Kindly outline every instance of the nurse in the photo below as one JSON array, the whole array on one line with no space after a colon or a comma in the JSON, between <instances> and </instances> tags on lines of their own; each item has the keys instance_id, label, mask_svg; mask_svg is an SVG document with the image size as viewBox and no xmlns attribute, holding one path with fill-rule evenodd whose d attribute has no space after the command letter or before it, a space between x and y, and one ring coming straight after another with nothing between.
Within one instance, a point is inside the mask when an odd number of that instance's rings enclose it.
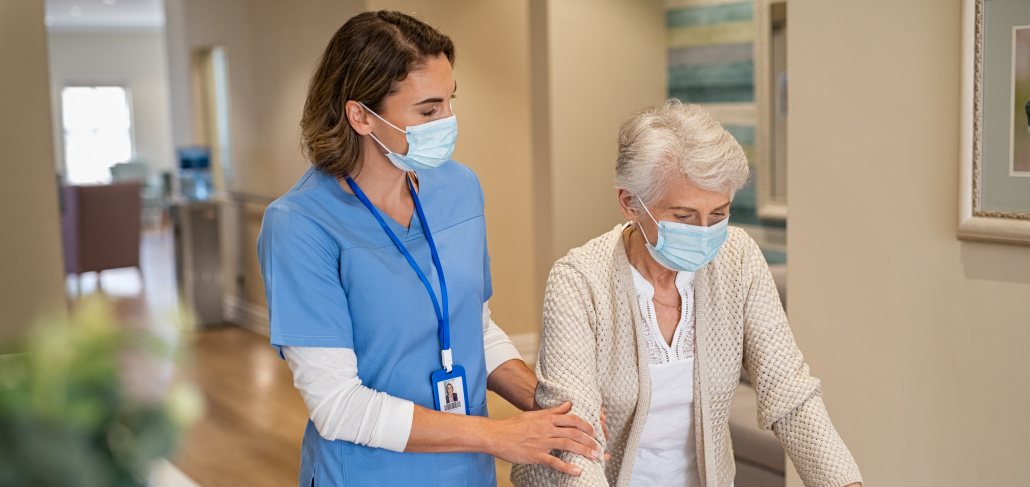
<instances>
[{"instance_id":1,"label":"nurse","mask_svg":"<svg viewBox=\"0 0 1030 487\"><path fill-rule=\"evenodd\" d=\"M312 165L292 189L266 209L257 245L270 315L271 342L287 361L310 414L303 441L299 486L436 485L450 487L496 485L493 455L513 463L542 464L574 476L582 471L548 454L557 449L597 459L599 453L593 427L569 412L570 404L532 412L537 381L506 336L491 320L487 302L492 293L481 187L472 170L450 159L458 132L450 102L456 90L452 69L454 46L450 38L412 17L392 11L360 13L345 23L328 44L310 83L301 123L303 148ZM505 420L487 419L486 390L491 389L526 412Z\"/></svg>"}]
</instances>

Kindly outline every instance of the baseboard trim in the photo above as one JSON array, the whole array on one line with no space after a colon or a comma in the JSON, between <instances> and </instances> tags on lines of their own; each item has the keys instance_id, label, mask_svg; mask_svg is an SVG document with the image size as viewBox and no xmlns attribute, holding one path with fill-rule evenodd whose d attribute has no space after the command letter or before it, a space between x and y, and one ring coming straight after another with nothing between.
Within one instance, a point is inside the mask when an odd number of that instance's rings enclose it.
<instances>
[{"instance_id":1,"label":"baseboard trim","mask_svg":"<svg viewBox=\"0 0 1030 487\"><path fill-rule=\"evenodd\" d=\"M265 336L270 336L270 328L268 311L266 307L249 302L235 295L223 295L223 305L224 315L227 321Z\"/></svg>"}]
</instances>

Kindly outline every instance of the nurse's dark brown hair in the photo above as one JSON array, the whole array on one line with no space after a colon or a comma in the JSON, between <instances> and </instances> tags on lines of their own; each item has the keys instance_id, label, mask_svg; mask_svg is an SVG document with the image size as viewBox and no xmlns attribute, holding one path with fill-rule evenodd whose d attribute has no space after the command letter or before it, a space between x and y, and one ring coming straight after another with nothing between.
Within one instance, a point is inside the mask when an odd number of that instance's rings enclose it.
<instances>
[{"instance_id":1,"label":"nurse's dark brown hair","mask_svg":"<svg viewBox=\"0 0 1030 487\"><path fill-rule=\"evenodd\" d=\"M396 82L403 80L410 72L423 66L430 57L443 54L453 66L455 50L451 39L432 27L406 14L392 11L363 12L347 21L335 34L326 48L310 83L301 121L303 151L316 169L334 176L355 175L360 171L362 162L361 137L349 124L344 108L348 100L362 102L377 113L381 111L383 101L393 90Z\"/></svg>"}]
</instances>

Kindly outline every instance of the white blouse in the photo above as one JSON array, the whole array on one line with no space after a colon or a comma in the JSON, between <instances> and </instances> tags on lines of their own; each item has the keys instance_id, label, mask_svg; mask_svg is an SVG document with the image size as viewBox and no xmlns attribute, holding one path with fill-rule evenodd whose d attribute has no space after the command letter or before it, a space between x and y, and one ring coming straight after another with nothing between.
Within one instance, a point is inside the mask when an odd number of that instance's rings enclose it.
<instances>
[{"instance_id":1,"label":"white blouse","mask_svg":"<svg viewBox=\"0 0 1030 487\"><path fill-rule=\"evenodd\" d=\"M671 345L666 343L658 326L653 299L654 287L636 269L631 267L644 329L651 380L651 396L650 405L633 466L630 483L631 487L660 485L682 487L701 486L696 453L693 399L694 329L693 272L678 272L675 283L681 299L681 316L673 336Z\"/></svg>"}]
</instances>

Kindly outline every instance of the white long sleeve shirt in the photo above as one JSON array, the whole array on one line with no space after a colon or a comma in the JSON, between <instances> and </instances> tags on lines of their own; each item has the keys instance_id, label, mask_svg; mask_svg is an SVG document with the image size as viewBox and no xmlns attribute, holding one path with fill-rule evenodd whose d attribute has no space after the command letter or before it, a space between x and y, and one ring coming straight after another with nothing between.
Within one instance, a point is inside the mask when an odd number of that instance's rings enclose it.
<instances>
[{"instance_id":1,"label":"white long sleeve shirt","mask_svg":"<svg viewBox=\"0 0 1030 487\"><path fill-rule=\"evenodd\" d=\"M414 411L414 403L364 386L358 377L357 360L354 350L345 348L297 347L282 346L281 350L294 376L294 384L300 392L309 412L309 416L321 436L330 440L344 440L367 446L403 452L410 435ZM483 304L483 324L485 360L488 375L502 363L521 357L511 339L491 320L488 302Z\"/></svg>"}]
</instances>

